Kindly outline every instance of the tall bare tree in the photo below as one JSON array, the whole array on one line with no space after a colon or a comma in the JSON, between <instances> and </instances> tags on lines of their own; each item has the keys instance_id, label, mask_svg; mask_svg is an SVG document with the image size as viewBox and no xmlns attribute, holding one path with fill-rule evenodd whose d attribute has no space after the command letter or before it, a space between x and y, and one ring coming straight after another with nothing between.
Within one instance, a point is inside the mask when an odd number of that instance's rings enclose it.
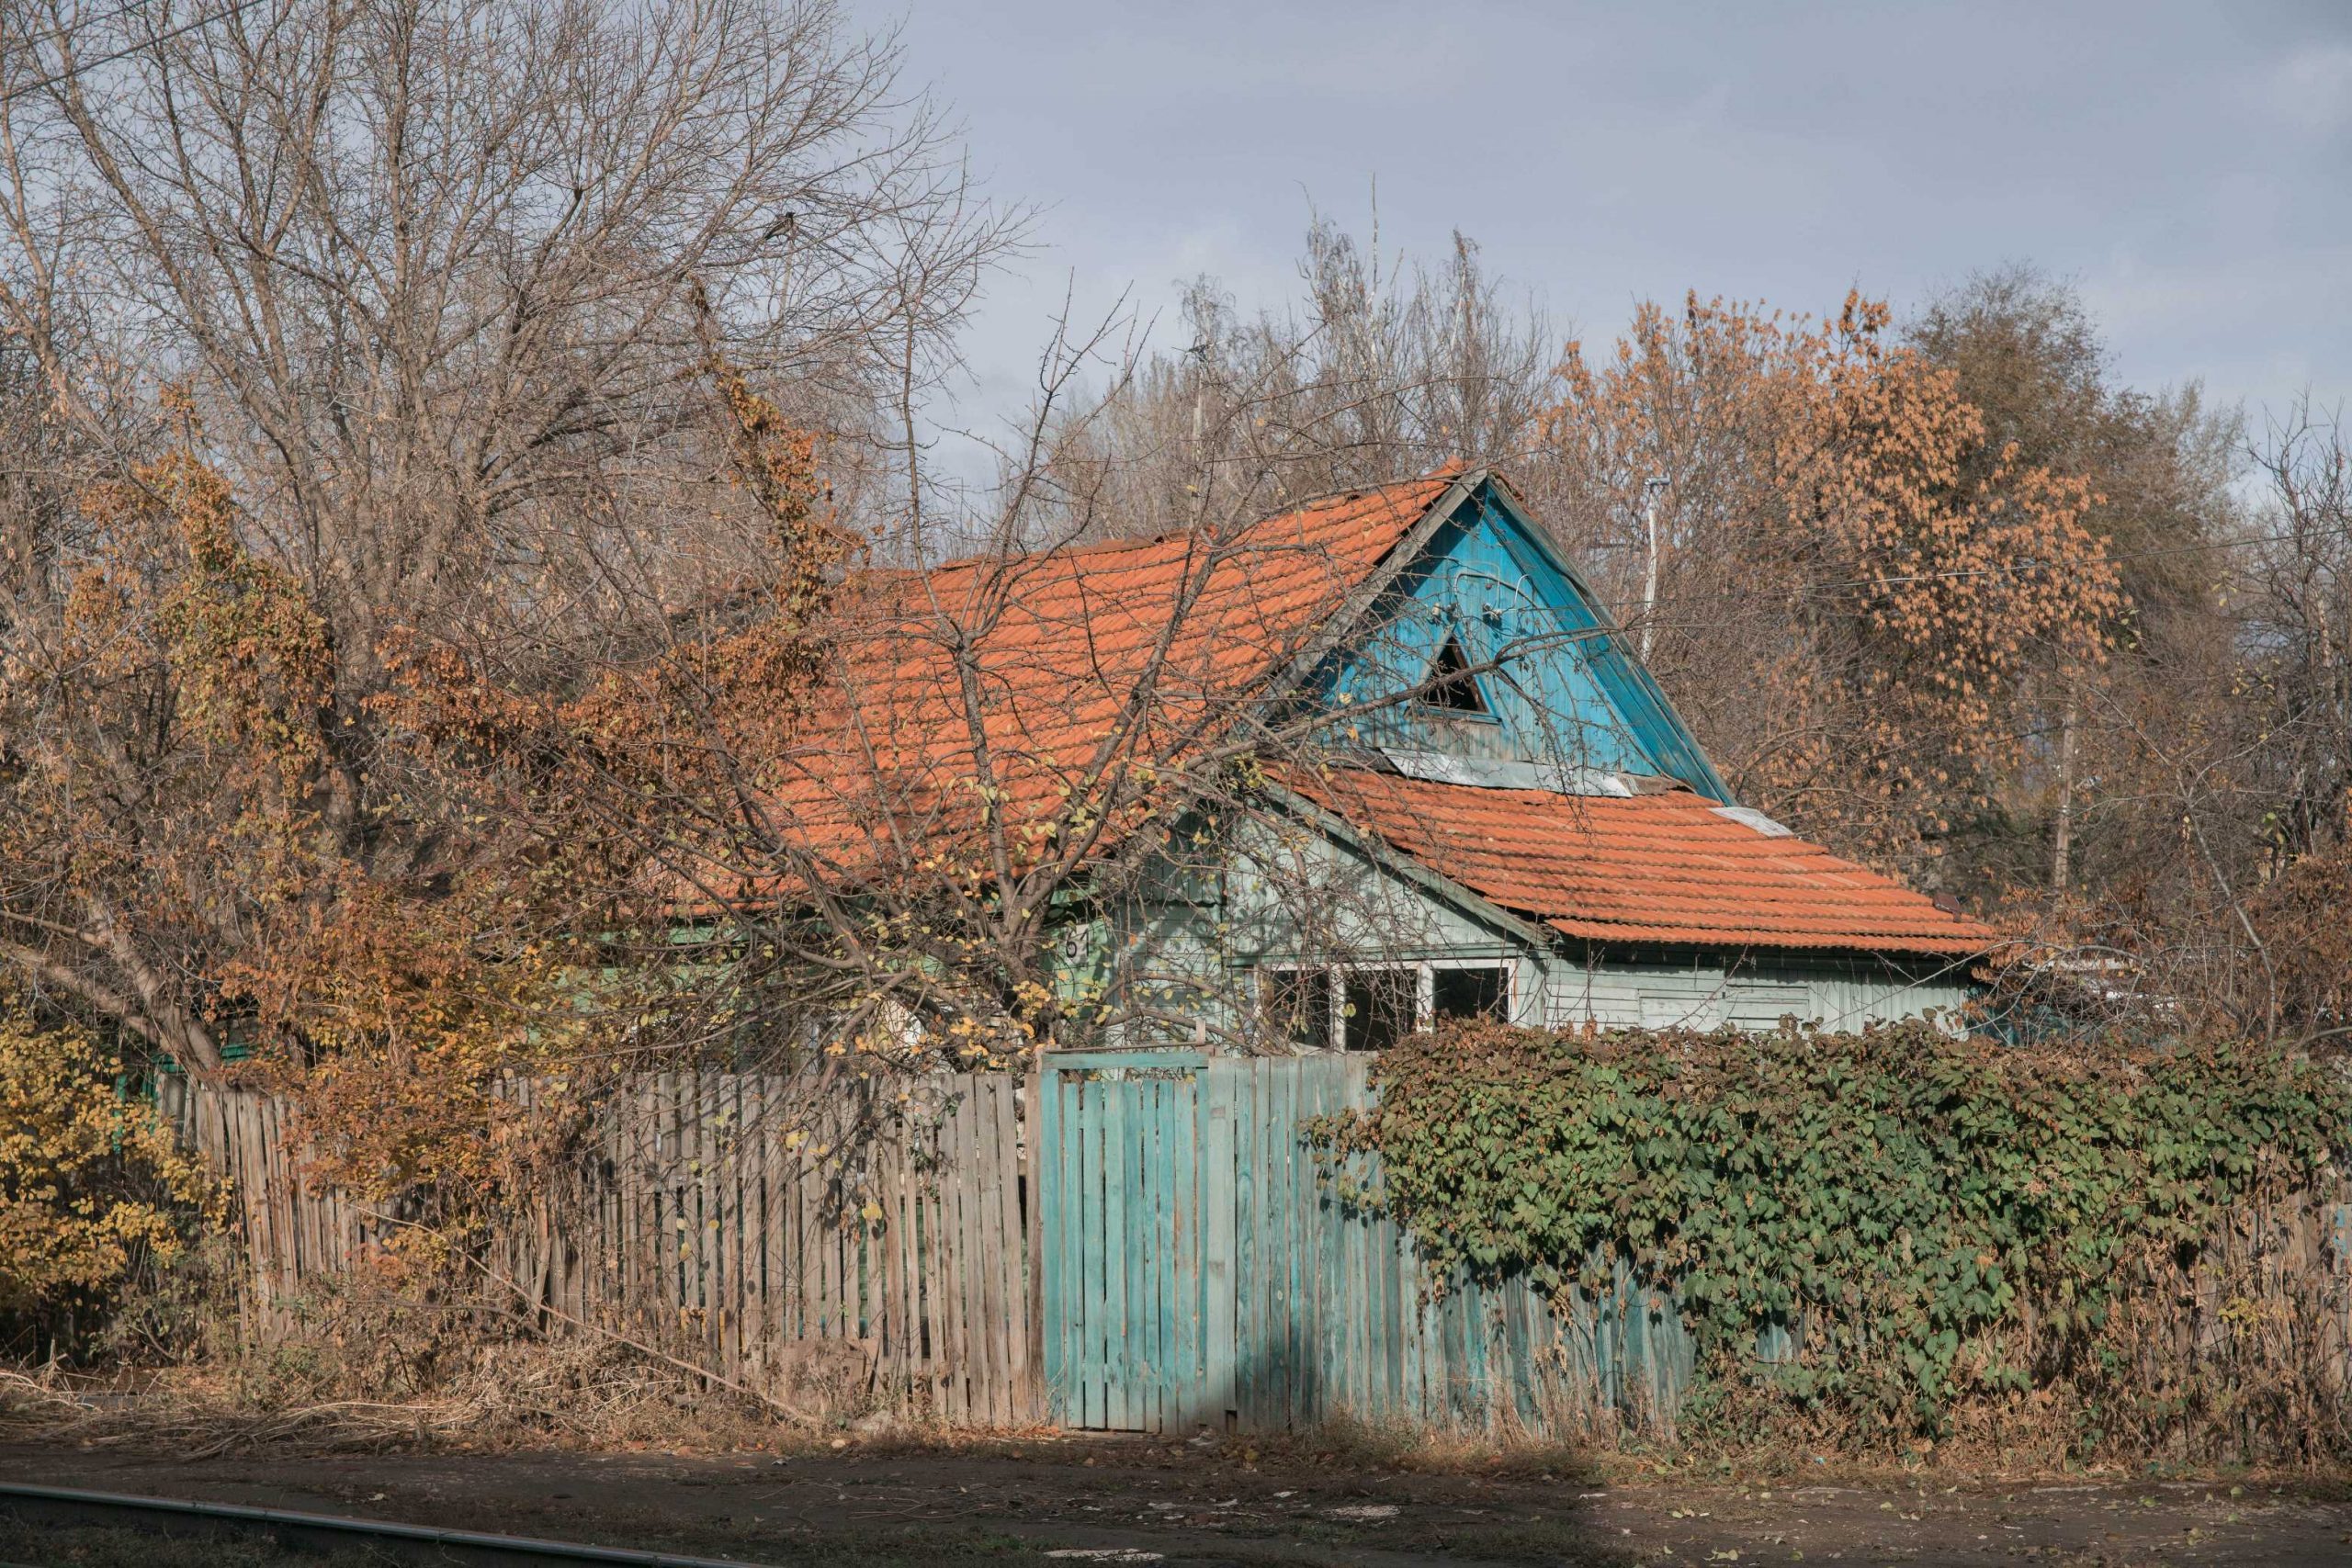
<instances>
[{"instance_id":1,"label":"tall bare tree","mask_svg":"<svg viewBox=\"0 0 2352 1568\"><path fill-rule=\"evenodd\" d=\"M1245 316L1211 278L1188 288L1177 331L1183 343L1125 365L1102 398L1060 410L1044 465L1074 491L1096 497L1101 532L1147 535L1185 525L1204 508L1272 511L1295 499L1419 473L1449 459L1502 463L1522 451L1550 385L1550 329L1532 303L1513 301L1482 266L1476 243L1458 234L1445 265L1432 271L1382 258L1377 231L1362 243L1324 219L1310 226L1300 267L1301 299L1292 310Z\"/></svg>"},{"instance_id":2,"label":"tall bare tree","mask_svg":"<svg viewBox=\"0 0 2352 1568\"><path fill-rule=\"evenodd\" d=\"M859 32L829 0L228 0L208 8L11 0L0 39L0 191L6 201L0 315L54 407L151 506L116 509L142 526L150 576L202 578L184 481L200 465L235 502L217 558L230 601L294 604L319 622L326 683L275 720L307 738L283 804L305 827L294 902L328 900L347 871L409 875L438 855L417 795L386 790L372 715L386 635L399 626L463 641L539 682L571 679L582 660L667 637L669 612L762 570L770 535L733 486L704 369L713 347L785 395L797 422L831 438L851 495L908 346L935 354L1013 229L973 193L933 112L899 88L892 40ZM68 546L27 553L11 606L12 820L0 840L0 934L41 981L207 1062L223 952L250 945L256 916L293 895L222 886L191 897L162 834L220 785L202 765L225 740L191 723L189 649L130 618L149 654L110 708L54 701L90 677L74 626L73 584L113 562ZM171 392L172 419L129 423L96 391L125 377ZM103 854L74 837L97 805L113 814ZM159 422L185 457L157 469Z\"/></svg>"}]
</instances>

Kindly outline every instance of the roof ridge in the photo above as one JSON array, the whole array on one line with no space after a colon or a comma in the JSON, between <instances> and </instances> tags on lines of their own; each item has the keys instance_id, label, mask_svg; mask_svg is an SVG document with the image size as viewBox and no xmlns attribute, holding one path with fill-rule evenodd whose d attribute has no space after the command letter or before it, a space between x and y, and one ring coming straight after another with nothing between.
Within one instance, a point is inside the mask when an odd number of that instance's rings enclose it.
<instances>
[{"instance_id":1,"label":"roof ridge","mask_svg":"<svg viewBox=\"0 0 2352 1568\"><path fill-rule=\"evenodd\" d=\"M889 567L875 570L917 576L1013 559L1040 559L1110 554L1141 549L1202 535L1215 525L1203 524L1193 527L1167 529L1157 534L1059 544L1012 557L979 550L918 567ZM1435 470L1420 476L1330 491L1300 499L1280 510L1261 514L1236 527L1237 535L1344 502L1430 486L1440 491L1461 477L1460 472Z\"/></svg>"}]
</instances>

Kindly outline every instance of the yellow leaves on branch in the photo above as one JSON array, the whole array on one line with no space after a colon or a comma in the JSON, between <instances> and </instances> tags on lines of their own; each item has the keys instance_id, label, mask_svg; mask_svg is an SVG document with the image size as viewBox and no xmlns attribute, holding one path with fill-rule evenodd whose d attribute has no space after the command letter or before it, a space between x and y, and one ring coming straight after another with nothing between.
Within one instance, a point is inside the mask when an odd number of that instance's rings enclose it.
<instances>
[{"instance_id":1,"label":"yellow leaves on branch","mask_svg":"<svg viewBox=\"0 0 2352 1568\"><path fill-rule=\"evenodd\" d=\"M180 1150L152 1106L121 1092L119 1062L87 1032L72 1025L45 1030L33 1024L17 997L0 993L0 1314L16 1314L69 1308L97 1301L124 1283L144 1259L168 1264L183 1248L182 1216L207 1199L201 1168Z\"/></svg>"}]
</instances>

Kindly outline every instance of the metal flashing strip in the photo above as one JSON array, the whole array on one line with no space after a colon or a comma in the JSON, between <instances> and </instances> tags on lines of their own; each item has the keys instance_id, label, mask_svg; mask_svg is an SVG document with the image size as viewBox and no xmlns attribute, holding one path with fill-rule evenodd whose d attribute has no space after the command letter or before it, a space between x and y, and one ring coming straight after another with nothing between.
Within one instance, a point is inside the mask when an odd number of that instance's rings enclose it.
<instances>
[{"instance_id":1,"label":"metal flashing strip","mask_svg":"<svg viewBox=\"0 0 2352 1568\"><path fill-rule=\"evenodd\" d=\"M1402 775L1422 781L1466 787L1535 790L1555 794L1626 798L1644 792L1624 775L1612 772L1555 763L1510 759L1480 759L1405 748L1382 748L1382 753Z\"/></svg>"},{"instance_id":2,"label":"metal flashing strip","mask_svg":"<svg viewBox=\"0 0 2352 1568\"><path fill-rule=\"evenodd\" d=\"M1719 805L1709 807L1714 814L1750 828L1767 837L1795 838L1794 831L1761 811L1746 807Z\"/></svg>"}]
</instances>

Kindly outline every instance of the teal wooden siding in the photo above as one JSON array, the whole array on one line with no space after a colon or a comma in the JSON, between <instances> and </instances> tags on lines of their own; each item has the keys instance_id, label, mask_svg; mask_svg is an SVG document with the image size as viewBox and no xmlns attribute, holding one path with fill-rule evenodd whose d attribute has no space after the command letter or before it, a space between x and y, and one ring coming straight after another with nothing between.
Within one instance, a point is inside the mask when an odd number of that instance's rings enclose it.
<instances>
[{"instance_id":1,"label":"teal wooden siding","mask_svg":"<svg viewBox=\"0 0 2352 1568\"><path fill-rule=\"evenodd\" d=\"M1836 1030L1916 1017L1931 1008L1954 1018L1973 993L1967 964L1948 959L1768 952L1747 955L1690 949L1675 953L1529 939L1498 922L1497 911L1442 885L1405 879L1351 845L1304 826L1252 823L1237 831L1216 902L1196 907L1125 905L1109 911L1108 921L1134 1004L1199 1020L1198 1036L1184 1025L1132 1029L1112 1043L1248 1046L1254 1010L1253 976L1262 965L1360 960L1380 963L1509 959L1519 964L1513 1021L1534 1027L1775 1027L1784 1013Z\"/></svg>"},{"instance_id":2,"label":"teal wooden siding","mask_svg":"<svg viewBox=\"0 0 2352 1568\"><path fill-rule=\"evenodd\" d=\"M1668 1428L1690 1375L1690 1345L1669 1297L1624 1277L1595 1299L1577 1296L1565 1318L1523 1279L1480 1285L1458 1279L1441 1295L1408 1237L1394 1223L1351 1209L1323 1182L1302 1130L1311 1118L1371 1103L1366 1059L1208 1057L1193 1052L1049 1054L1040 1077L1042 1301L1046 1406L1057 1422L1075 1428L1148 1431L1298 1427L1341 1416L1569 1433L1600 1422Z\"/></svg>"},{"instance_id":3,"label":"teal wooden siding","mask_svg":"<svg viewBox=\"0 0 2352 1568\"><path fill-rule=\"evenodd\" d=\"M1351 708L1367 714L1352 738L1452 754L1518 759L1577 769L1677 778L1714 799L1730 801L1730 793L1654 681L1611 630L1590 590L1490 486L1466 501L1398 578L1374 616L1374 630L1331 659L1316 681L1318 701L1342 715ZM1374 705L1420 682L1447 639L1457 639L1474 663L1501 660L1501 668L1476 678L1491 713L1482 717Z\"/></svg>"}]
</instances>

